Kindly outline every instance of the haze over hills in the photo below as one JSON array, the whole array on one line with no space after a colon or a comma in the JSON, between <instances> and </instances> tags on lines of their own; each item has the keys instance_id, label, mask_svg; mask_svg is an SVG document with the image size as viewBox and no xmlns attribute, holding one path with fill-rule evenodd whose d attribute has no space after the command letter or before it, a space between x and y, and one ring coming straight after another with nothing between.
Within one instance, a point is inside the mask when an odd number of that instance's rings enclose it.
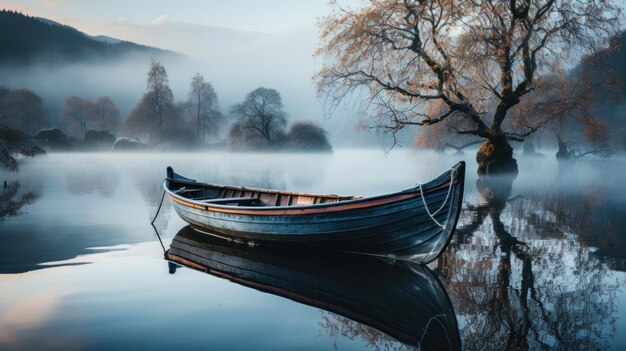
<instances>
[{"instance_id":1,"label":"haze over hills","mask_svg":"<svg viewBox=\"0 0 626 351\"><path fill-rule=\"evenodd\" d=\"M142 55L158 57L179 55L172 52L104 36L90 36L71 27L44 18L32 17L11 11L4 10L0 12L0 64L27 65L35 62L42 63L80 62L90 60L105 60L118 59L131 55Z\"/></svg>"},{"instance_id":2,"label":"haze over hills","mask_svg":"<svg viewBox=\"0 0 626 351\"><path fill-rule=\"evenodd\" d=\"M104 35L92 36L67 25L45 18L30 16L13 11L0 10L0 85L12 88L25 88L33 91L42 98L44 109L49 125L59 125L58 115L66 98L73 95L94 100L102 96L109 96L120 109L122 117L137 104L145 88L146 72L151 59L159 60L168 66L189 59L185 55Z\"/></svg>"},{"instance_id":3,"label":"haze over hills","mask_svg":"<svg viewBox=\"0 0 626 351\"><path fill-rule=\"evenodd\" d=\"M146 75L151 57L161 61L167 70L176 102L187 100L191 77L199 72L212 83L217 93L221 107L227 113L232 105L241 102L247 93L259 87L273 88L280 92L291 121L312 120L324 127L334 145L379 147L382 139L374 133L358 127L361 117L357 106L340 109L330 118L325 117L323 102L317 99L314 82L310 78L321 66L321 62L312 57L318 41L318 32L314 26L306 26L279 33L265 33L163 19L147 23L115 22L101 23L89 34L46 18L27 16L16 12L0 11L0 85L29 89L41 96L49 125L59 125L59 114L67 97L74 95L93 100L108 95L119 108L123 119L137 105L146 88ZM402 144L411 146L414 130L406 129Z\"/></svg>"}]
</instances>

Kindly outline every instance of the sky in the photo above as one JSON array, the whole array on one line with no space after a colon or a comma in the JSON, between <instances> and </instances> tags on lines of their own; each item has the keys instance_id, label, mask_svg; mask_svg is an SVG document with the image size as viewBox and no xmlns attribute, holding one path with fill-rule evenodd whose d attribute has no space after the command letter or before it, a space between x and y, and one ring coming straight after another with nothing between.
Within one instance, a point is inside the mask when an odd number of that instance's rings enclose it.
<instances>
[{"instance_id":1,"label":"sky","mask_svg":"<svg viewBox=\"0 0 626 351\"><path fill-rule=\"evenodd\" d=\"M1 0L0 7L20 10L36 16L45 17L71 25L80 25L79 29L92 34L107 34L90 32L99 28L88 23L106 22L136 24L157 24L167 21L231 28L236 30L270 33L282 32L298 28L314 26L318 17L328 14L331 8L328 0L241 0L235 1L213 0L186 0L182 1L162 0L119 0L97 1L73 0ZM358 6L364 2L361 0L339 0L341 6Z\"/></svg>"},{"instance_id":2,"label":"sky","mask_svg":"<svg viewBox=\"0 0 626 351\"><path fill-rule=\"evenodd\" d=\"M317 20L330 13L332 7L327 0L305 0L301 1L285 0L244 0L234 1L212 0L188 0L182 1L160 0L119 0L97 1L73 0L0 0L0 8L18 10L29 15L42 17L72 26L90 35L103 35L180 52L196 58L203 58L207 56L207 46L216 46L214 40L218 37L222 37L217 46L245 37L271 36L307 32L317 33ZM358 7L365 0L339 0L340 7Z\"/></svg>"},{"instance_id":3,"label":"sky","mask_svg":"<svg viewBox=\"0 0 626 351\"><path fill-rule=\"evenodd\" d=\"M310 57L317 44L318 38L317 20L330 13L333 7L328 0L242 0L234 1L212 0L186 0L182 1L162 0L109 0L105 1L67 0L0 0L0 8L16 10L29 15L45 18L74 27L92 36L103 35L182 53L197 59L205 59L227 51L240 51L254 41L256 46L271 47L277 39L283 41L290 36L293 41L304 40L311 51L306 54ZM343 8L352 8L362 6L367 0L338 0L338 4Z\"/></svg>"}]
</instances>

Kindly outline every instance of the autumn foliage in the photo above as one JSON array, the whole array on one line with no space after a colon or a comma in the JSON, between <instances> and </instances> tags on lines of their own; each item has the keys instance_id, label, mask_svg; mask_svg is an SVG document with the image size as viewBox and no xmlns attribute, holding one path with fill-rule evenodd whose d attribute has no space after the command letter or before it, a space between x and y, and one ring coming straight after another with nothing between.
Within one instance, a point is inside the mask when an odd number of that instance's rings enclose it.
<instances>
[{"instance_id":1,"label":"autumn foliage","mask_svg":"<svg viewBox=\"0 0 626 351\"><path fill-rule=\"evenodd\" d=\"M585 53L590 54L607 45L608 39L620 30L621 8L616 1L577 0L487 0L483 1L449 0L418 1L414 0L371 0L367 6L357 9L344 9L338 6L332 14L321 21L321 46L316 54L325 58L324 68L317 73L318 92L325 97L331 109L355 94L366 95L363 101L375 125L393 133L409 125L430 126L449 120L462 120L456 126L456 133L485 139L501 152L502 157L512 157L510 140L522 141L550 121L554 117L538 118L526 113L515 113L514 108L528 97L540 83L538 77L554 72L563 72L565 63L574 61L574 54Z\"/></svg>"},{"instance_id":2,"label":"autumn foliage","mask_svg":"<svg viewBox=\"0 0 626 351\"><path fill-rule=\"evenodd\" d=\"M59 114L59 119L69 125L70 133L77 136L83 137L88 130L104 131L115 132L121 125L119 110L112 100L108 96L101 97L94 102L77 96L71 96L65 99L63 109Z\"/></svg>"},{"instance_id":3,"label":"autumn foliage","mask_svg":"<svg viewBox=\"0 0 626 351\"><path fill-rule=\"evenodd\" d=\"M47 125L44 115L42 99L31 90L23 89L12 89L0 86L0 125L10 128L18 129L30 134L36 133L39 129L43 128Z\"/></svg>"},{"instance_id":4,"label":"autumn foliage","mask_svg":"<svg viewBox=\"0 0 626 351\"><path fill-rule=\"evenodd\" d=\"M182 122L180 109L174 104L174 97L170 87L168 75L164 66L158 61L152 60L150 66L146 83L147 89L138 105L130 112L125 122L124 129L125 134L137 138L150 140L152 142L160 141L166 129L180 126Z\"/></svg>"}]
</instances>

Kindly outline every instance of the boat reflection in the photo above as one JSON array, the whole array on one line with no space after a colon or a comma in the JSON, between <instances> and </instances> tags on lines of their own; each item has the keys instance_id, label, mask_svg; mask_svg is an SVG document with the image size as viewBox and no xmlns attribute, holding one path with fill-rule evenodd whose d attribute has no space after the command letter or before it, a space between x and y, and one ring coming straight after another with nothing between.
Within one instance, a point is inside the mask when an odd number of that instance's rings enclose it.
<instances>
[{"instance_id":1,"label":"boat reflection","mask_svg":"<svg viewBox=\"0 0 626 351\"><path fill-rule=\"evenodd\" d=\"M423 350L459 350L461 346L456 317L447 293L439 281L427 267L415 263L400 261L384 261L378 258L363 255L339 254L263 249L233 244L195 232L191 227L187 226L177 233L165 257L170 261L170 273L174 273L179 264L216 276L228 279L236 283L322 309L343 316L336 319L340 321L347 319L376 329L407 346L417 347ZM377 340L367 340L374 345ZM374 335L386 336L384 334L368 333Z\"/></svg>"}]
</instances>

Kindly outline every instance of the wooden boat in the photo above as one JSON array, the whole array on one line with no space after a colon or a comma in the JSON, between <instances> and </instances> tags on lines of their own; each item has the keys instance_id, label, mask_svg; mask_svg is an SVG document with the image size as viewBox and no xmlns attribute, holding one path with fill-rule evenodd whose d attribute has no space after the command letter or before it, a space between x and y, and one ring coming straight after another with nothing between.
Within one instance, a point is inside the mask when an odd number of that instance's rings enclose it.
<instances>
[{"instance_id":1,"label":"wooden boat","mask_svg":"<svg viewBox=\"0 0 626 351\"><path fill-rule=\"evenodd\" d=\"M462 207L465 167L464 162L460 162L439 177L425 184L387 195L367 197L313 194L202 183L175 173L173 169L168 167L164 187L176 212L198 231L251 245L276 246L287 246L329 251L355 252L413 260L425 263L432 261L442 253L452 237Z\"/></svg>"},{"instance_id":2,"label":"wooden boat","mask_svg":"<svg viewBox=\"0 0 626 351\"><path fill-rule=\"evenodd\" d=\"M386 260L368 255L294 250L282 250L272 247L263 250L231 243L199 233L187 226L174 237L166 256L170 263L170 273L175 273L178 264L226 279L241 285L279 296L342 316L357 323L347 322L342 318L329 318L337 323L341 323L340 328L363 332L363 338L377 344L389 346L389 339L384 334L404 344L424 350L460 350L461 346L459 331L453 307L444 288L428 267L412 262L397 260ZM374 328L383 333L368 333L364 325Z\"/></svg>"}]
</instances>

